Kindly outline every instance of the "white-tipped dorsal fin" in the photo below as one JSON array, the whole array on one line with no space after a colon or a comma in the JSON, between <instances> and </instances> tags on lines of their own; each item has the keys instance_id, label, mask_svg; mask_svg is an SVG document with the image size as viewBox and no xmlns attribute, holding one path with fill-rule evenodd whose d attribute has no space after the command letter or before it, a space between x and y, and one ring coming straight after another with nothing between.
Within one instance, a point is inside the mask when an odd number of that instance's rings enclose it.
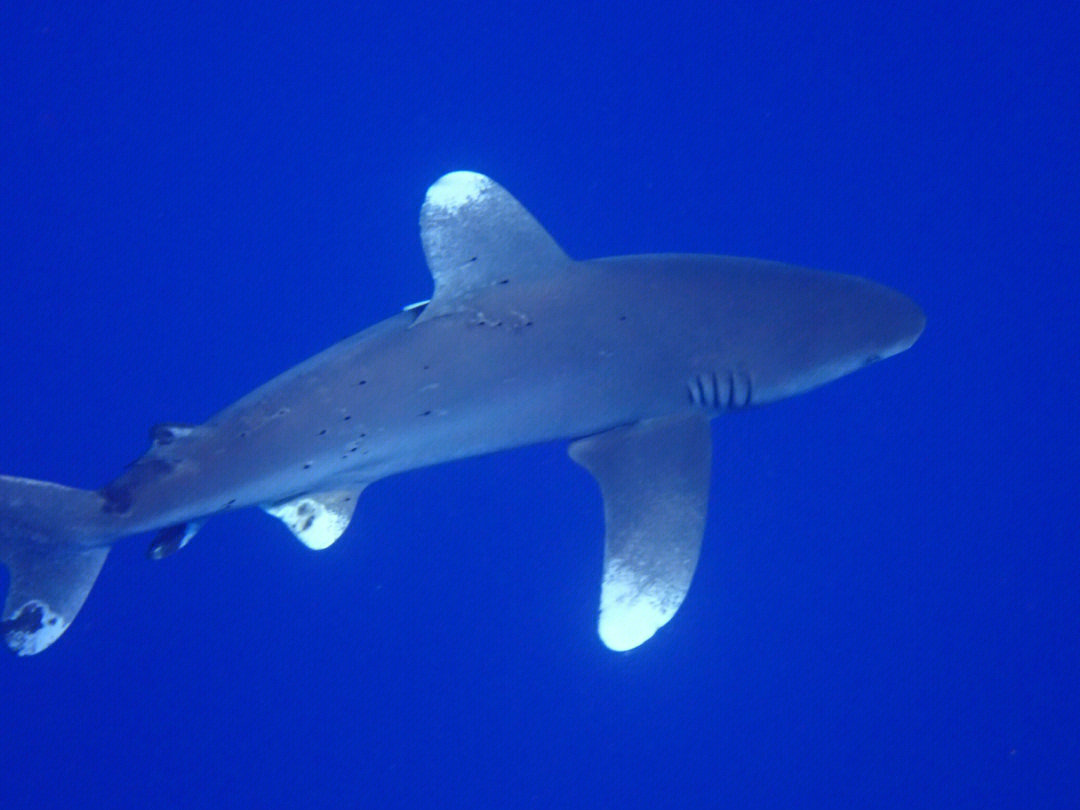
<instances>
[{"instance_id":1,"label":"white-tipped dorsal fin","mask_svg":"<svg viewBox=\"0 0 1080 810\"><path fill-rule=\"evenodd\" d=\"M319 550L329 547L344 533L353 515L356 504L363 487L350 490L339 490L317 493L309 493L289 500L261 506L266 512L280 519L299 540L310 549Z\"/></svg>"},{"instance_id":2,"label":"white-tipped dorsal fin","mask_svg":"<svg viewBox=\"0 0 1080 810\"><path fill-rule=\"evenodd\" d=\"M435 285L433 298L416 322L466 309L471 295L494 285L508 285L546 276L570 263L570 259L523 206L502 187L484 175L467 171L456 171L443 176L429 188L420 215L421 236L426 257Z\"/></svg>"},{"instance_id":3,"label":"white-tipped dorsal fin","mask_svg":"<svg viewBox=\"0 0 1080 810\"><path fill-rule=\"evenodd\" d=\"M639 422L574 442L569 449L571 457L595 476L603 496L605 521L605 552L598 627L600 638L611 650L622 651L640 646L673 617L688 591L699 555L707 507L711 461L711 435L708 420L702 415Z\"/></svg>"}]
</instances>

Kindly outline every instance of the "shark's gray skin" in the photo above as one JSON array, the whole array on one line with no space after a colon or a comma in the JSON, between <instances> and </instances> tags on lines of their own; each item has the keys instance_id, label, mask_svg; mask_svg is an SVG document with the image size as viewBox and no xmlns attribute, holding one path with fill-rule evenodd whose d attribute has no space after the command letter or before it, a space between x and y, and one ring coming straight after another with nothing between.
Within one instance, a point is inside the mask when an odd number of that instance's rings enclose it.
<instances>
[{"instance_id":1,"label":"shark's gray skin","mask_svg":"<svg viewBox=\"0 0 1080 810\"><path fill-rule=\"evenodd\" d=\"M78 613L113 543L125 536L156 530L149 556L162 557L183 546L213 514L255 505L280 518L308 547L325 548L345 531L364 486L392 474L465 457L551 440L570 439L569 455L597 478L604 501L606 547L598 630L607 647L623 651L641 644L674 615L689 587L704 530L711 460L710 418L725 412L760 405L805 391L912 346L924 327L924 315L908 297L868 280L752 259L694 255L646 255L572 261L515 199L489 178L470 172L453 172L430 187L421 212L421 237L435 286L431 301L416 305L328 349L264 385L198 426L160 425L152 430L152 449L98 492L0 476L0 557L12 573L0 628L15 653L36 654L57 639Z\"/></svg>"}]
</instances>

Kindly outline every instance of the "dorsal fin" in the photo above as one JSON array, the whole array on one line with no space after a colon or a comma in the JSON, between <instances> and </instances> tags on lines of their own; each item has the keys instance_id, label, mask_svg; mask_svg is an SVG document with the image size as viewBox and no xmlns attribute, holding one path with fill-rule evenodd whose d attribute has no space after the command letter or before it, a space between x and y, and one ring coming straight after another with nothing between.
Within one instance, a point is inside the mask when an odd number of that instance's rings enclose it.
<instances>
[{"instance_id":1,"label":"dorsal fin","mask_svg":"<svg viewBox=\"0 0 1080 810\"><path fill-rule=\"evenodd\" d=\"M280 519L303 544L314 550L325 549L338 539L348 526L363 486L359 486L354 489L305 494L292 499L272 504L265 504L261 507L268 513Z\"/></svg>"},{"instance_id":2,"label":"dorsal fin","mask_svg":"<svg viewBox=\"0 0 1080 810\"><path fill-rule=\"evenodd\" d=\"M459 170L443 176L429 188L420 215L421 238L435 286L433 298L416 322L466 309L469 298L490 286L540 278L569 263L570 259L523 206L503 188L485 175Z\"/></svg>"}]
</instances>

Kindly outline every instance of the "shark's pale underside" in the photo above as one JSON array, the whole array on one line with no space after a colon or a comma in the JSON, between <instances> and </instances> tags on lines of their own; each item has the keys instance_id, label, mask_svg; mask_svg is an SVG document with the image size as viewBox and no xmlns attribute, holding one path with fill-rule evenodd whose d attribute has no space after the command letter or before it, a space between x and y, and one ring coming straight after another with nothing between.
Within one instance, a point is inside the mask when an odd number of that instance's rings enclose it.
<instances>
[{"instance_id":1,"label":"shark's pale underside","mask_svg":"<svg viewBox=\"0 0 1080 810\"><path fill-rule=\"evenodd\" d=\"M584 261L571 260L521 205L498 184L479 174L456 171L438 180L428 191L420 216L422 242L434 281L433 297L367 329L280 375L198 426L166 424L153 428L151 450L97 492L15 477L0 477L0 557L11 572L0 628L10 649L25 655L41 652L61 635L80 610L113 543L127 535L156 531L149 555L160 558L183 546L214 514L256 505L278 518L309 548L325 548L344 533L363 489L374 480L415 468L534 443L570 439L569 455L597 478L603 499L606 537L598 632L607 647L624 651L643 643L674 615L689 588L705 526L711 462L710 417L795 395L910 347L924 328L924 314L907 296L868 280L753 259L697 255L639 255Z\"/></svg>"}]
</instances>

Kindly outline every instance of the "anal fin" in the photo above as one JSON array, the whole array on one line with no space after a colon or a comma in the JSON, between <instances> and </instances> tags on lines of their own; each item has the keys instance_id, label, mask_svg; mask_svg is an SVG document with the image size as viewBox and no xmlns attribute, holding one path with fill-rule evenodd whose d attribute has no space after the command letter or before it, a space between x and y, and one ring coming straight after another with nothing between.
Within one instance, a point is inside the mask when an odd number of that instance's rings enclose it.
<instances>
[{"instance_id":1,"label":"anal fin","mask_svg":"<svg viewBox=\"0 0 1080 810\"><path fill-rule=\"evenodd\" d=\"M279 518L300 541L309 548L319 550L329 547L344 533L350 522L364 486L349 490L339 490L317 493L308 493L292 499L262 506L267 513Z\"/></svg>"},{"instance_id":2,"label":"anal fin","mask_svg":"<svg viewBox=\"0 0 1080 810\"><path fill-rule=\"evenodd\" d=\"M605 528L605 553L598 628L603 643L612 650L623 651L639 646L674 616L688 591L698 559L705 524L711 464L711 434L707 418L701 414L640 422L576 441L569 448L570 457L596 477L604 502Z\"/></svg>"}]
</instances>

